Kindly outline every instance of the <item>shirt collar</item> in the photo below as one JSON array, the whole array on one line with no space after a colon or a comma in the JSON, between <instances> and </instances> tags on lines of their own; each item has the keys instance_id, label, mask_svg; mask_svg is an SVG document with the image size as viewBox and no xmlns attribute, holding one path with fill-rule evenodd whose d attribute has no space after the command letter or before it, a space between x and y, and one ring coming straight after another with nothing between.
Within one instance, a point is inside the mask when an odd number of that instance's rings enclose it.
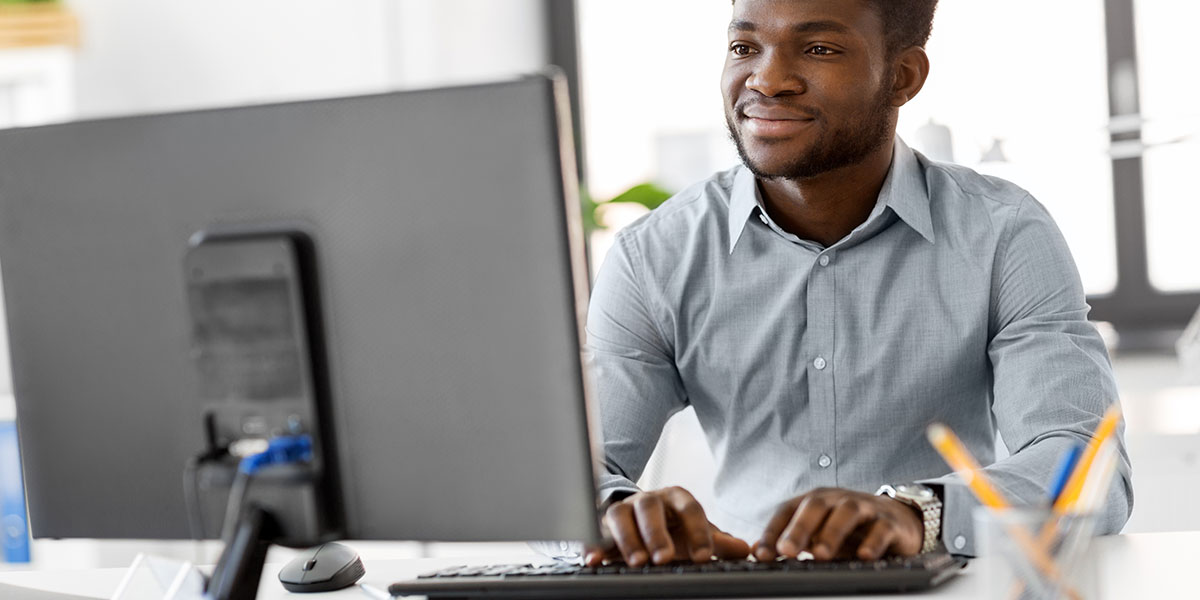
<instances>
[{"instance_id":1,"label":"shirt collar","mask_svg":"<svg viewBox=\"0 0 1200 600\"><path fill-rule=\"evenodd\" d=\"M929 196L922 168L915 153L897 136L894 145L892 165L879 194L879 201L891 208L904 222L930 242L935 241L929 203ZM738 242L749 218L760 204L759 192L755 177L751 171L743 166L737 172L732 186L728 218L728 233L730 254Z\"/></svg>"},{"instance_id":2,"label":"shirt collar","mask_svg":"<svg viewBox=\"0 0 1200 600\"><path fill-rule=\"evenodd\" d=\"M739 168L735 177L731 191L728 222L729 251L731 254L750 216L758 205L758 188L754 174L744 166Z\"/></svg>"},{"instance_id":3,"label":"shirt collar","mask_svg":"<svg viewBox=\"0 0 1200 600\"><path fill-rule=\"evenodd\" d=\"M895 137L892 167L881 189L880 198L906 223L929 242L934 244L935 238L931 215L929 194L923 167L920 163L916 153L907 146L900 138Z\"/></svg>"}]
</instances>

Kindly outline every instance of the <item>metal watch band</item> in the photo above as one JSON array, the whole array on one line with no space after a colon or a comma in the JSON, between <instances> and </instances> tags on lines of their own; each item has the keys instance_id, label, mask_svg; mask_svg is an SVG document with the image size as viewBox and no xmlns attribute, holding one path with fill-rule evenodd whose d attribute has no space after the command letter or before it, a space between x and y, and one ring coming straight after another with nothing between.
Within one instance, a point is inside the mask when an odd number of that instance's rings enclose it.
<instances>
[{"instance_id":1,"label":"metal watch band","mask_svg":"<svg viewBox=\"0 0 1200 600\"><path fill-rule=\"evenodd\" d=\"M885 484L879 488L875 495L884 495L915 508L921 514L924 527L924 536L920 553L930 552L939 547L942 510L942 502L929 487L919 484L907 484L891 485Z\"/></svg>"}]
</instances>

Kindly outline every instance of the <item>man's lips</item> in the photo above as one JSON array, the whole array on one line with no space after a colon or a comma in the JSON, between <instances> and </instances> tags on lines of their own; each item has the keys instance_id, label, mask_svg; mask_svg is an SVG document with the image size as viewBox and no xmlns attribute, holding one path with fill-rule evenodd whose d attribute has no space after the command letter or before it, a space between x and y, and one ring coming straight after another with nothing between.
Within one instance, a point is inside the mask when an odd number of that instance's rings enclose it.
<instances>
[{"instance_id":1,"label":"man's lips","mask_svg":"<svg viewBox=\"0 0 1200 600\"><path fill-rule=\"evenodd\" d=\"M814 117L806 113L782 107L776 107L753 105L741 110L744 119L747 133L759 137L784 137L794 135L806 128L814 121Z\"/></svg>"},{"instance_id":2,"label":"man's lips","mask_svg":"<svg viewBox=\"0 0 1200 600\"><path fill-rule=\"evenodd\" d=\"M758 105L753 105L743 109L741 112L745 117L763 120L811 120L815 117L807 113L782 107L774 107Z\"/></svg>"}]
</instances>

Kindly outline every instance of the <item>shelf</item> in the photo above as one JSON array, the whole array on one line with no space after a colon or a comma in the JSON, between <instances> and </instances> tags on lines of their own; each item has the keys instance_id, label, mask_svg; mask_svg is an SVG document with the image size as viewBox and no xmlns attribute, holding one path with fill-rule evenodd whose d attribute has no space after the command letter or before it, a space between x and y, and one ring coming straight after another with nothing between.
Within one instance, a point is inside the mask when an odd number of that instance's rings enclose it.
<instances>
[{"instance_id":1,"label":"shelf","mask_svg":"<svg viewBox=\"0 0 1200 600\"><path fill-rule=\"evenodd\" d=\"M72 12L59 3L35 3L33 4L0 4L0 48L20 48L63 45L74 46L79 43L79 32L78 21Z\"/></svg>"}]
</instances>

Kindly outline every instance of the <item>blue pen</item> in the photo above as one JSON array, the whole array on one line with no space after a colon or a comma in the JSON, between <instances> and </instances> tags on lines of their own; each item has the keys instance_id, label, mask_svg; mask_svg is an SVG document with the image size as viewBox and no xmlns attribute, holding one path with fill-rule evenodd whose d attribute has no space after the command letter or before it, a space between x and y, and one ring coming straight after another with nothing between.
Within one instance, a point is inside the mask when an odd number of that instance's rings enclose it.
<instances>
[{"instance_id":1,"label":"blue pen","mask_svg":"<svg viewBox=\"0 0 1200 600\"><path fill-rule=\"evenodd\" d=\"M1083 451L1084 445L1080 443L1077 443L1072 445L1062 457L1056 469L1049 492L1049 500L1052 505L1056 502L1059 496L1063 491Z\"/></svg>"}]
</instances>

